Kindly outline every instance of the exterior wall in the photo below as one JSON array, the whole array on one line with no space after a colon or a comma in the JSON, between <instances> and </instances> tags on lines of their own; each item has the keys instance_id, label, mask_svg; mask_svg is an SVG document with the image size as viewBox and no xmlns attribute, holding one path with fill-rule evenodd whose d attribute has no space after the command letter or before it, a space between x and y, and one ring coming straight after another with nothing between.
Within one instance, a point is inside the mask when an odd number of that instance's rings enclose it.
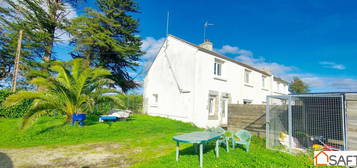
<instances>
[{"instance_id":1,"label":"exterior wall","mask_svg":"<svg viewBox=\"0 0 357 168\"><path fill-rule=\"evenodd\" d=\"M272 89L271 87L272 95L281 95L288 94L288 85L285 83L284 83L274 80L272 84Z\"/></svg>"},{"instance_id":2,"label":"exterior wall","mask_svg":"<svg viewBox=\"0 0 357 168\"><path fill-rule=\"evenodd\" d=\"M195 100L196 104L194 120L195 124L202 127L211 127L221 125L227 125L218 120L210 120L208 116L208 100L210 91L214 91L218 92L218 97L221 98L222 93L227 93L230 95L229 104L243 104L243 100L252 100L251 104L264 104L266 101L266 96L269 95L283 94L288 94L287 87L281 87L281 90L277 91L273 91L272 89L277 82L273 80L273 76L266 76L266 87L263 89L262 78L263 74L248 68L251 71L250 76L250 83L244 83L244 73L247 68L226 60L221 59L217 57L204 52L199 51L197 54L199 64L197 64L197 69L196 74L198 74L196 80L199 87L196 91ZM214 70L213 65L216 60L222 61L222 72L221 76L214 75ZM218 116L220 119L220 109L219 107L218 112ZM281 82L280 85L284 85Z\"/></svg>"},{"instance_id":3,"label":"exterior wall","mask_svg":"<svg viewBox=\"0 0 357 168\"><path fill-rule=\"evenodd\" d=\"M195 53L196 48L183 44L176 40L169 38L163 45L144 80L144 100L145 112L150 115L166 117L187 122L192 122L193 103L194 104L193 96L194 92L193 91L195 75L193 72L194 70L194 57L190 56ZM158 102L154 103L154 94L158 95ZM189 93L181 93L179 89L189 91ZM169 69L171 65L172 70ZM167 56L165 56L165 51Z\"/></svg>"},{"instance_id":4,"label":"exterior wall","mask_svg":"<svg viewBox=\"0 0 357 168\"><path fill-rule=\"evenodd\" d=\"M288 89L274 90L277 84L273 76L267 76L266 81L266 88L263 88L262 79L263 74L250 68L250 83L244 83L244 73L247 68L230 61L215 56L200 50L196 47L173 37L169 36L159 53L145 78L144 91L144 108L146 113L194 123L199 127L210 127L227 124L227 120L221 120L221 114L222 106L221 101L224 95L229 104L242 104L244 100L250 100L252 104L264 104L266 100L266 95L283 94L288 94ZM216 104L214 108L215 114L211 116L208 115L209 107L209 94L216 94L217 98ZM214 64L216 60L222 62L222 75L218 76L214 75ZM158 104L153 103L152 99L154 99L153 94L158 94ZM169 60L165 56L165 48ZM179 92L180 87L185 93ZM169 62L171 63L172 70L170 70ZM176 83L174 76L176 76Z\"/></svg>"}]
</instances>

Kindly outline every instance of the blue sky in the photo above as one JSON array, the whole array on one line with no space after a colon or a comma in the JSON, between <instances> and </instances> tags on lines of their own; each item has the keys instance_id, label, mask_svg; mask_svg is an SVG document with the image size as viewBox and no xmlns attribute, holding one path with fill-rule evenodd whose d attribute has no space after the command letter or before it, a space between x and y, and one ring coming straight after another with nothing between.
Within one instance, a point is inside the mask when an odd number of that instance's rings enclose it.
<instances>
[{"instance_id":1,"label":"blue sky","mask_svg":"<svg viewBox=\"0 0 357 168\"><path fill-rule=\"evenodd\" d=\"M333 91L357 91L357 76L355 72L357 65L357 9L356 11L357 1L307 0L292 1L280 0L244 0L234 1L222 0L218 1L210 0L175 0L140 0L139 4L141 13L133 15L140 20L140 35L143 39L143 50L148 52L143 58L143 65L154 57L165 36L166 12L170 11L169 33L199 45L203 40L203 25L205 21L215 24L207 28L208 39L213 42L216 51L249 64L271 70L276 75L288 80L295 76L300 77L312 87L312 92ZM56 51L58 59L69 59L65 52L71 49L65 44L57 45ZM93 7L93 1L88 1L77 6L77 15L81 14L84 7Z\"/></svg>"}]
</instances>

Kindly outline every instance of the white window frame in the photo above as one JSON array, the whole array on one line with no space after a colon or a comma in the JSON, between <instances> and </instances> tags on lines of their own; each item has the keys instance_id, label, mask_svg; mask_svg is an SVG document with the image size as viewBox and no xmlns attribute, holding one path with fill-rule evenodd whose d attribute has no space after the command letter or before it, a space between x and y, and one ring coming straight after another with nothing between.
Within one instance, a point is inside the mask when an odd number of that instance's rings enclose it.
<instances>
[{"instance_id":1,"label":"white window frame","mask_svg":"<svg viewBox=\"0 0 357 168\"><path fill-rule=\"evenodd\" d=\"M216 60L214 63L214 75L218 76L222 76L222 67L223 63L219 61Z\"/></svg>"},{"instance_id":2,"label":"white window frame","mask_svg":"<svg viewBox=\"0 0 357 168\"><path fill-rule=\"evenodd\" d=\"M267 76L266 75L262 75L262 88L265 89L267 88Z\"/></svg>"},{"instance_id":3,"label":"white window frame","mask_svg":"<svg viewBox=\"0 0 357 168\"><path fill-rule=\"evenodd\" d=\"M209 117L210 116L214 116L215 112L215 102L216 96L209 96L208 112Z\"/></svg>"},{"instance_id":4,"label":"white window frame","mask_svg":"<svg viewBox=\"0 0 357 168\"><path fill-rule=\"evenodd\" d=\"M252 81L250 81L251 72L253 71L246 69L244 71L244 82L248 84Z\"/></svg>"},{"instance_id":5,"label":"white window frame","mask_svg":"<svg viewBox=\"0 0 357 168\"><path fill-rule=\"evenodd\" d=\"M227 104L228 100L227 98L222 98L221 101L221 118L225 117L224 118L228 116L226 116L227 114L227 108L228 102Z\"/></svg>"},{"instance_id":6,"label":"white window frame","mask_svg":"<svg viewBox=\"0 0 357 168\"><path fill-rule=\"evenodd\" d=\"M158 102L159 96L158 94L152 94L152 100L153 98L152 102L152 106L158 106Z\"/></svg>"}]
</instances>

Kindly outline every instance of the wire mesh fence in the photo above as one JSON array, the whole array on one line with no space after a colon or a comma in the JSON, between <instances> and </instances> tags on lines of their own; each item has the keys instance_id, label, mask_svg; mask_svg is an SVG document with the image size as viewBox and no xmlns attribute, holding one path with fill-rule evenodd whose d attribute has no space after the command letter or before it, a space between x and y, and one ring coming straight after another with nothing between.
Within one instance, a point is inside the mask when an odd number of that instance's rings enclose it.
<instances>
[{"instance_id":1,"label":"wire mesh fence","mask_svg":"<svg viewBox=\"0 0 357 168\"><path fill-rule=\"evenodd\" d=\"M344 150L346 145L345 134L345 116L343 96L338 94L312 95L297 95L275 96L269 96L267 102L267 144L266 142L267 148L292 152L302 152L312 148L321 148L321 150Z\"/></svg>"}]
</instances>

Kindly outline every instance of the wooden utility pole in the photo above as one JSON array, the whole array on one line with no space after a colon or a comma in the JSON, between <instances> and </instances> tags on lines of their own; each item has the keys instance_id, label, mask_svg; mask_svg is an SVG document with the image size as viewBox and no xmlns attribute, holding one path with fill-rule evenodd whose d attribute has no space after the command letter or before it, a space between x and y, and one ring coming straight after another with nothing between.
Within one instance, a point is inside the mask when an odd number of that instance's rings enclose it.
<instances>
[{"instance_id":1,"label":"wooden utility pole","mask_svg":"<svg viewBox=\"0 0 357 168\"><path fill-rule=\"evenodd\" d=\"M22 42L23 30L20 30L19 33L19 35L17 47L15 60L14 65L14 69L12 85L12 91L14 92L16 91L17 79L18 74L19 66L20 55Z\"/></svg>"}]
</instances>

